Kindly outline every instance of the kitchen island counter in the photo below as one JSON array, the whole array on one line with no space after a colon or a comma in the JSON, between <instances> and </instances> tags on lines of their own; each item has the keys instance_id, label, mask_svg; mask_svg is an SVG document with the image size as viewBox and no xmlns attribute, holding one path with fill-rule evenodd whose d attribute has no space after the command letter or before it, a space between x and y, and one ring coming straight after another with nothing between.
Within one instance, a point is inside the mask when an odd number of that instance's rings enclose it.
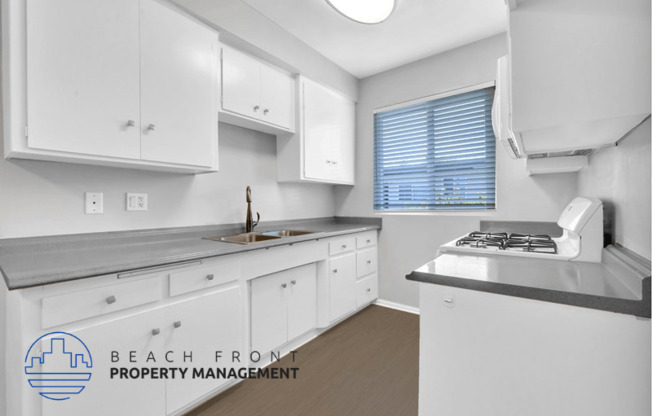
<instances>
[{"instance_id":1,"label":"kitchen island counter","mask_svg":"<svg viewBox=\"0 0 652 416\"><path fill-rule=\"evenodd\" d=\"M581 262L513 257L445 253L406 276L408 280L544 301L627 314L650 318L650 263L630 251L618 246L609 246L603 250L602 263Z\"/></svg>"}]
</instances>

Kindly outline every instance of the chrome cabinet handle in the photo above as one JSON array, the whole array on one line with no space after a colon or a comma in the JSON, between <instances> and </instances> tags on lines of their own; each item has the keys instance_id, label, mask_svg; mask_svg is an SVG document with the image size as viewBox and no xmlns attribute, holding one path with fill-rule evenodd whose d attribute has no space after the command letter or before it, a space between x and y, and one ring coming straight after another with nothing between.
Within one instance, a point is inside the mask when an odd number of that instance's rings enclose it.
<instances>
[{"instance_id":1,"label":"chrome cabinet handle","mask_svg":"<svg viewBox=\"0 0 652 416\"><path fill-rule=\"evenodd\" d=\"M370 243L371 241L372 240L368 239L367 238L366 243Z\"/></svg>"},{"instance_id":2,"label":"chrome cabinet handle","mask_svg":"<svg viewBox=\"0 0 652 416\"><path fill-rule=\"evenodd\" d=\"M135 125L135 121L133 120L128 120L126 124L127 127L134 127Z\"/></svg>"},{"instance_id":3,"label":"chrome cabinet handle","mask_svg":"<svg viewBox=\"0 0 652 416\"><path fill-rule=\"evenodd\" d=\"M369 264L371 264L371 260L367 260L367 264L371 265Z\"/></svg>"},{"instance_id":4,"label":"chrome cabinet handle","mask_svg":"<svg viewBox=\"0 0 652 416\"><path fill-rule=\"evenodd\" d=\"M367 292L371 293L369 292L371 292L371 288L367 288Z\"/></svg>"},{"instance_id":5,"label":"chrome cabinet handle","mask_svg":"<svg viewBox=\"0 0 652 416\"><path fill-rule=\"evenodd\" d=\"M156 127L155 124L149 124L147 128L148 131L154 131Z\"/></svg>"},{"instance_id":6,"label":"chrome cabinet handle","mask_svg":"<svg viewBox=\"0 0 652 416\"><path fill-rule=\"evenodd\" d=\"M337 273L338 271L338 269L333 269L333 273Z\"/></svg>"},{"instance_id":7,"label":"chrome cabinet handle","mask_svg":"<svg viewBox=\"0 0 652 416\"><path fill-rule=\"evenodd\" d=\"M266 115L269 113L269 109L264 109L263 114Z\"/></svg>"},{"instance_id":8,"label":"chrome cabinet handle","mask_svg":"<svg viewBox=\"0 0 652 416\"><path fill-rule=\"evenodd\" d=\"M175 321L173 324L174 328L178 328L181 327L181 321Z\"/></svg>"},{"instance_id":9,"label":"chrome cabinet handle","mask_svg":"<svg viewBox=\"0 0 652 416\"><path fill-rule=\"evenodd\" d=\"M160 333L160 328L156 328L151 331L153 336L159 335Z\"/></svg>"},{"instance_id":10,"label":"chrome cabinet handle","mask_svg":"<svg viewBox=\"0 0 652 416\"><path fill-rule=\"evenodd\" d=\"M257 105L256 104L253 108L254 112L257 112L258 111L260 107Z\"/></svg>"},{"instance_id":11,"label":"chrome cabinet handle","mask_svg":"<svg viewBox=\"0 0 652 416\"><path fill-rule=\"evenodd\" d=\"M452 298L444 298L443 301L448 304L452 304L454 303L454 299Z\"/></svg>"},{"instance_id":12,"label":"chrome cabinet handle","mask_svg":"<svg viewBox=\"0 0 652 416\"><path fill-rule=\"evenodd\" d=\"M285 283L284 282L281 286L283 289L287 287L287 284Z\"/></svg>"},{"instance_id":13,"label":"chrome cabinet handle","mask_svg":"<svg viewBox=\"0 0 652 416\"><path fill-rule=\"evenodd\" d=\"M345 244L341 246L342 249L346 249L347 247L347 245Z\"/></svg>"},{"instance_id":14,"label":"chrome cabinet handle","mask_svg":"<svg viewBox=\"0 0 652 416\"><path fill-rule=\"evenodd\" d=\"M111 304L115 303L117 299L116 298L116 297L112 295L106 298L106 303L110 305Z\"/></svg>"},{"instance_id":15,"label":"chrome cabinet handle","mask_svg":"<svg viewBox=\"0 0 652 416\"><path fill-rule=\"evenodd\" d=\"M291 283L294 285L296 285L296 280L291 280Z\"/></svg>"},{"instance_id":16,"label":"chrome cabinet handle","mask_svg":"<svg viewBox=\"0 0 652 416\"><path fill-rule=\"evenodd\" d=\"M214 278L214 274L209 274L206 276L207 280L212 281Z\"/></svg>"}]
</instances>

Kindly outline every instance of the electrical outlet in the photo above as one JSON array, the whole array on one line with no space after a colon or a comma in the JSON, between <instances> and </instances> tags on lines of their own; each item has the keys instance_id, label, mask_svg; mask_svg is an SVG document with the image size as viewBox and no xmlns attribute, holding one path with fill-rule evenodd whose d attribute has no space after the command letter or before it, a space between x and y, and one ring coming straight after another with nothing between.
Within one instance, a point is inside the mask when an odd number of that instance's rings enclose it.
<instances>
[{"instance_id":1,"label":"electrical outlet","mask_svg":"<svg viewBox=\"0 0 652 416\"><path fill-rule=\"evenodd\" d=\"M127 211L148 211L148 193L126 193L126 207Z\"/></svg>"},{"instance_id":2,"label":"electrical outlet","mask_svg":"<svg viewBox=\"0 0 652 416\"><path fill-rule=\"evenodd\" d=\"M103 193L95 192L85 192L85 214L103 214Z\"/></svg>"}]
</instances>

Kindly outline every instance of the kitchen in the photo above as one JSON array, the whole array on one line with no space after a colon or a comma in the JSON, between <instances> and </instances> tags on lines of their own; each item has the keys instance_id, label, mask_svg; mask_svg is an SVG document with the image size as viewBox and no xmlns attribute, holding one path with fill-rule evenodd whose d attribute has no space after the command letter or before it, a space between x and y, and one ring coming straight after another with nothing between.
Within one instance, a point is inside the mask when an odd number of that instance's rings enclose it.
<instances>
[{"instance_id":1,"label":"kitchen","mask_svg":"<svg viewBox=\"0 0 652 416\"><path fill-rule=\"evenodd\" d=\"M360 34L373 29L376 36L383 36L382 28L397 19L417 18L423 10L401 1L391 17L379 25L360 25L344 19L323 1L305 9L286 1L272 7L261 1L177 1L182 8L219 31L219 41L287 73L300 74L355 102L355 142L354 161L354 186L279 181L280 145L265 122L242 127L244 117L224 123L227 112L215 113L219 120L219 172L193 175L111 167L92 162L78 163L46 162L14 158L0 161L0 178L6 199L1 209L0 239L79 234L232 225L244 227L246 203L245 187L252 186L252 211L261 213L260 231L293 223L296 230L309 226L300 220L339 217L383 219L377 238L377 305L419 313L419 284L405 279L406 275L433 260L440 246L481 227L481 221L556 222L568 203L578 195L601 199L614 241L645 258L650 259L650 122L648 117L616 146L598 150L587 157L589 163L577 172L528 175L525 159L512 159L502 144L496 143L496 209L487 212L385 213L374 211L374 112L401 103L494 82L497 78L497 59L510 53L510 29L512 54L527 48L514 31L524 30L515 17L526 13L532 1L509 2L510 12L502 1L494 1L491 7L472 2L456 10L448 1L436 22L451 33L490 16L493 20L467 38L457 37L441 50L431 49L416 58L395 58L392 64L375 63L368 69L334 63L317 46L320 39L297 23L297 15ZM606 71L608 78L599 85L623 107L644 102L649 115L649 4L634 2L602 3L601 13L609 14L637 7L648 7L642 14L648 35L635 43L623 43L624 31L607 26L615 44L609 54L621 54ZM575 82L599 83L602 73L587 72L586 63L569 64L573 42L583 39L577 32L571 37L557 26L558 39L544 26L546 37L535 46L533 55L520 55L527 62L548 62L539 75L552 71ZM10 398L19 384L20 393L33 402L35 395L20 372L20 381L2 377L0 402L7 403L6 415L29 414ZM23 357L33 338L19 345L6 335L15 314L6 314L1 327L7 351ZM85 192L102 193L103 214L91 215L84 212ZM147 193L147 211L126 211L125 193ZM4 129L14 112L9 96L14 97L16 84L3 84ZM571 117L585 117L581 103L557 100L554 106ZM348 65L378 58L384 49L408 49L391 42L376 52L362 58L349 51ZM520 92L525 107L527 96L542 97L543 84L525 86ZM14 2L3 2L3 29L19 9L6 7ZM267 260L277 269L297 255L290 253ZM6 354L4 373L15 375L16 362ZM367 232L379 227L372 221L355 230ZM582 11L595 7L592 2L573 2ZM3 44L3 60L18 50ZM566 18L579 19L578 9L573 9ZM107 268L100 255L91 259ZM5 308L14 307L10 296L7 300ZM445 15L448 6L458 15ZM519 92L514 78L514 101ZM291 33L295 30L305 30L301 36ZM558 49L544 48L546 41ZM281 166L292 166L292 157ZM83 399L85 392L69 401ZM513 101L513 111L522 108ZM137 253L120 253L138 258ZM649 356L639 359L649 364ZM558 50L565 43L569 50ZM139 257L134 263L145 265Z\"/></svg>"}]
</instances>

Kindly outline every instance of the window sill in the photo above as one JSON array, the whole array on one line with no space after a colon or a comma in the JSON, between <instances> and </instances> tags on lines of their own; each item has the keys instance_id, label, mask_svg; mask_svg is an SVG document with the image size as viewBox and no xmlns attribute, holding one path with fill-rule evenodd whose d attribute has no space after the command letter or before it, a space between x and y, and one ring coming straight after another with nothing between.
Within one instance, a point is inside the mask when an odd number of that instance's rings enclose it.
<instances>
[{"instance_id":1,"label":"window sill","mask_svg":"<svg viewBox=\"0 0 652 416\"><path fill-rule=\"evenodd\" d=\"M426 211L374 211L374 215L379 216L451 216L490 217L496 215L496 208L491 210L475 210L453 211L455 210L447 211L432 211L434 210Z\"/></svg>"}]
</instances>

